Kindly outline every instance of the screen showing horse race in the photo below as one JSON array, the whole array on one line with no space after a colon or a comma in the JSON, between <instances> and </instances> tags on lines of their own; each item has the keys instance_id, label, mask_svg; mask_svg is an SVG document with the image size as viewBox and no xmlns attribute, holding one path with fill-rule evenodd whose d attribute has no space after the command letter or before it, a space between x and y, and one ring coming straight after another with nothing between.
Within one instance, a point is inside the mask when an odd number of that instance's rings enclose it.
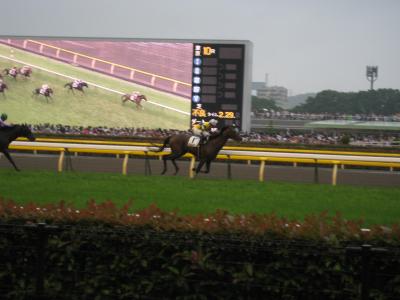
<instances>
[{"instance_id":1,"label":"screen showing horse race","mask_svg":"<svg viewBox=\"0 0 400 300\"><path fill-rule=\"evenodd\" d=\"M212 119L218 120L218 126L234 124L245 129L250 109L244 100L251 93L245 90L246 58L247 52L246 42L214 42L210 43L192 41L188 42L102 39L18 38L0 37L0 62L2 90L0 94L0 113L7 113L9 123L25 123L38 126L62 129L67 127L85 131L89 134L97 128L103 130L128 129L165 129L188 130L194 122L208 121Z\"/></svg>"}]
</instances>

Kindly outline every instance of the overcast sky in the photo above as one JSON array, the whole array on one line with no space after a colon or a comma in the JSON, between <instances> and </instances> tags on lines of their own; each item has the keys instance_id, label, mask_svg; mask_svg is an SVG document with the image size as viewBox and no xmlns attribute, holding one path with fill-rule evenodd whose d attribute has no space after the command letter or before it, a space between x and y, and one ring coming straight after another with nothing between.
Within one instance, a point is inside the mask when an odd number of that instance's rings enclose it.
<instances>
[{"instance_id":1,"label":"overcast sky","mask_svg":"<svg viewBox=\"0 0 400 300\"><path fill-rule=\"evenodd\" d=\"M365 76L365 65L379 65L379 77L375 84L375 88L400 88L400 0L394 0L261 0L139 0L117 0L113 1L99 0L38 0L34 1L18 0L2 1L0 24L0 35L101 37L154 38L175 39L240 39L253 41L253 81L264 81L265 73L269 73L269 85L278 85L287 87L293 95L308 92L316 92L326 89L333 89L343 91L355 91L369 89L369 84Z\"/></svg>"}]
</instances>

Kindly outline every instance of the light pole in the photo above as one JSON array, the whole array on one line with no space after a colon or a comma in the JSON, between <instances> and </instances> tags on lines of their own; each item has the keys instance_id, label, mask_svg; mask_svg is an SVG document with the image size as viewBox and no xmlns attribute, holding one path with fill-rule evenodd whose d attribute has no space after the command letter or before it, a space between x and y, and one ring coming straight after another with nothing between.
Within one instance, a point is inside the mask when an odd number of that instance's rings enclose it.
<instances>
[{"instance_id":1,"label":"light pole","mask_svg":"<svg viewBox=\"0 0 400 300\"><path fill-rule=\"evenodd\" d=\"M370 90L373 90L373 85L376 80L377 80L378 74L378 66L367 66L366 69L366 76L368 81L370 81Z\"/></svg>"}]
</instances>

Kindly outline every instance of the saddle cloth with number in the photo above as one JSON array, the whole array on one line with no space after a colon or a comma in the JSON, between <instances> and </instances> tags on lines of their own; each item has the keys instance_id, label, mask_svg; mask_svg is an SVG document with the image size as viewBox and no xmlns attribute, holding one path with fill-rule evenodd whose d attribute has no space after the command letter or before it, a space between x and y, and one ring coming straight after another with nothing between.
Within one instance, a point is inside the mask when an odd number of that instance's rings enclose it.
<instances>
[{"instance_id":1,"label":"saddle cloth with number","mask_svg":"<svg viewBox=\"0 0 400 300\"><path fill-rule=\"evenodd\" d=\"M191 136L188 141L188 146L191 147L195 147L199 146L200 141L200 137L196 136Z\"/></svg>"}]
</instances>

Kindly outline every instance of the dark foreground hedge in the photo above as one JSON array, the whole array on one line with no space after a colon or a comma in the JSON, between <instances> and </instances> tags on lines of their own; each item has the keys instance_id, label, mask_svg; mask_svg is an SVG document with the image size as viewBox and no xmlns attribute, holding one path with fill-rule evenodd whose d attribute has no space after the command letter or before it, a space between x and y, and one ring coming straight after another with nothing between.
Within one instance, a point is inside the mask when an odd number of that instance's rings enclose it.
<instances>
[{"instance_id":1,"label":"dark foreground hedge","mask_svg":"<svg viewBox=\"0 0 400 300\"><path fill-rule=\"evenodd\" d=\"M91 201L86 209L78 211L61 203L53 206L37 207L33 204L23 207L12 202L0 201L0 299L368 299L400 299L400 273L399 226L390 228L376 227L369 231L361 230L361 222L349 222L338 216L329 219L325 214L309 217L301 223L282 219L269 215L231 216L223 211L207 216L183 217L173 213L165 213L154 207L132 214L128 214L128 206L119 209L109 202L98 205Z\"/></svg>"}]
</instances>

